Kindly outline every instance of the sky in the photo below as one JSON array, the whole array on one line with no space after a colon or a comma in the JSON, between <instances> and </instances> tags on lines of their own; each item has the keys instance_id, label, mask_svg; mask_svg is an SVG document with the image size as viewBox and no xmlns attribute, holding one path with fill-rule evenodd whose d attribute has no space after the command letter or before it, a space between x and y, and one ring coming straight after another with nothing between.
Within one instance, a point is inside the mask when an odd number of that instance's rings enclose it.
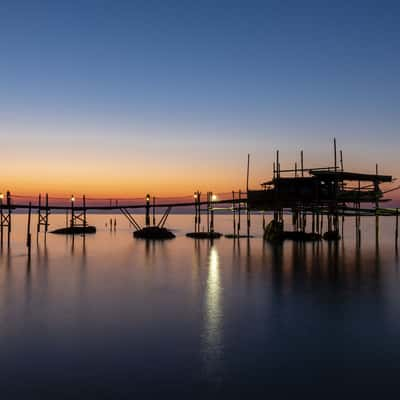
<instances>
[{"instance_id":1,"label":"sky","mask_svg":"<svg viewBox=\"0 0 400 400\"><path fill-rule=\"evenodd\" d=\"M251 153L250 186L256 188L270 176L275 150L280 149L282 167L291 167L303 148L307 167L333 164L332 139L336 136L339 148L343 149L345 169L375 172L375 163L379 163L380 172L400 176L400 50L400 3L387 1L166 1L108 1L102 0L36 1L0 0L0 190L21 194L47 192L57 195L82 192L90 196L134 197L149 193L160 196L186 195L196 190L222 192L245 188L247 153Z\"/></svg>"}]
</instances>

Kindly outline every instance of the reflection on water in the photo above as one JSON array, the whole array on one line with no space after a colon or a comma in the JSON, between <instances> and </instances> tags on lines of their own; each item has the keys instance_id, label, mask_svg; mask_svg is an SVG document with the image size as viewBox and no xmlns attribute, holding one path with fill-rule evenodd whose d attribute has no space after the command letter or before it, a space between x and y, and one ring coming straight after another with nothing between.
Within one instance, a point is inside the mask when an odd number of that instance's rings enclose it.
<instances>
[{"instance_id":1,"label":"reflection on water","mask_svg":"<svg viewBox=\"0 0 400 400\"><path fill-rule=\"evenodd\" d=\"M373 222L365 221L361 248L356 247L353 232L345 234L345 240L338 243L286 243L273 247L261 239L261 220L254 222L256 238L249 240L192 241L183 234L191 229L192 217L172 216L169 222L172 227L181 227L176 239L168 242L147 242L134 239L127 223L119 219L117 233L103 229L105 217L92 215L91 219L99 228L97 235L84 237L41 236L32 249L32 256L28 259L24 241L26 222L24 216L16 216L11 246L0 254L0 350L8 366L0 375L0 389L5 393L28 395L32 389L43 394L50 388L61 388L73 397L78 397L84 387L91 399L100 389L112 397L139 392L190 393L193 387L207 390L261 389L267 384L310 384L333 381L349 384L369 382L390 384L397 380L397 372L400 367L400 288L399 261L392 237L390 221L381 223L380 241L376 244ZM230 232L231 222L228 217L217 217L218 230Z\"/></svg>"},{"instance_id":2,"label":"reflection on water","mask_svg":"<svg viewBox=\"0 0 400 400\"><path fill-rule=\"evenodd\" d=\"M213 379L219 379L222 345L222 328L223 314L221 300L222 302L222 289L220 280L219 261L218 253L216 247L212 246L210 249L208 261L208 271L207 282L205 292L205 307L204 330L203 338L204 354L206 374Z\"/></svg>"}]
</instances>

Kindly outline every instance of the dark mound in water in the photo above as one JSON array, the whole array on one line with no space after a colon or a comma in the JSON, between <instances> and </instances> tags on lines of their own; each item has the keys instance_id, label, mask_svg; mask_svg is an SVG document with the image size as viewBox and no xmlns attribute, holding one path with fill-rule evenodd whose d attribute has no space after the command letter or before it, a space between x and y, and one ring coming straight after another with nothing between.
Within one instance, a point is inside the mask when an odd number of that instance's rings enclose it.
<instances>
[{"instance_id":1,"label":"dark mound in water","mask_svg":"<svg viewBox=\"0 0 400 400\"><path fill-rule=\"evenodd\" d=\"M301 232L293 231L285 231L283 233L282 232L283 240L288 239L286 240L301 241L318 241L322 239L322 236L318 234L314 233Z\"/></svg>"},{"instance_id":2,"label":"dark mound in water","mask_svg":"<svg viewBox=\"0 0 400 400\"><path fill-rule=\"evenodd\" d=\"M275 221L271 221L266 228L264 234L264 239L270 242L277 243L281 242L285 240L291 240L300 242L313 241L318 241L322 239L321 235L314 233L310 233L298 231L283 231L283 223Z\"/></svg>"},{"instance_id":3,"label":"dark mound in water","mask_svg":"<svg viewBox=\"0 0 400 400\"><path fill-rule=\"evenodd\" d=\"M198 239L217 239L221 237L222 235L221 233L217 232L189 232L191 233L187 233L186 236L191 238Z\"/></svg>"},{"instance_id":4,"label":"dark mound in water","mask_svg":"<svg viewBox=\"0 0 400 400\"><path fill-rule=\"evenodd\" d=\"M75 234L92 234L96 233L96 227L94 226L76 226L72 227L69 227L57 229L53 231L51 231L51 233L56 234L64 234L68 235Z\"/></svg>"},{"instance_id":5,"label":"dark mound in water","mask_svg":"<svg viewBox=\"0 0 400 400\"><path fill-rule=\"evenodd\" d=\"M155 226L151 227L145 227L141 229L134 232L133 231L133 236L136 238L154 240L160 240L171 239L175 238L175 235L170 231L168 229Z\"/></svg>"},{"instance_id":6,"label":"dark mound in water","mask_svg":"<svg viewBox=\"0 0 400 400\"><path fill-rule=\"evenodd\" d=\"M239 238L237 239L242 238L251 238L255 237L252 235L242 234L244 235L231 234L227 234L223 236L226 238L233 239Z\"/></svg>"},{"instance_id":7,"label":"dark mound in water","mask_svg":"<svg viewBox=\"0 0 400 400\"><path fill-rule=\"evenodd\" d=\"M334 231L328 231L324 233L323 238L324 240L331 241L337 241L341 239L341 236L337 230L332 230Z\"/></svg>"}]
</instances>

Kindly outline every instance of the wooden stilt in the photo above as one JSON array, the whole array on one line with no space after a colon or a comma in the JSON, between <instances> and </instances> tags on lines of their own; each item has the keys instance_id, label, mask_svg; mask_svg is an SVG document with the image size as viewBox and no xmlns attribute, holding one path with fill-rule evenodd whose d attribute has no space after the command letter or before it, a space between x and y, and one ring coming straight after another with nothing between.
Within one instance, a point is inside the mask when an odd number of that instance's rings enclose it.
<instances>
[{"instance_id":1,"label":"wooden stilt","mask_svg":"<svg viewBox=\"0 0 400 400\"><path fill-rule=\"evenodd\" d=\"M235 238L236 236L236 215L235 206L236 208L235 201L235 193L236 192L232 191L232 203L233 221L233 234Z\"/></svg>"},{"instance_id":2,"label":"wooden stilt","mask_svg":"<svg viewBox=\"0 0 400 400\"><path fill-rule=\"evenodd\" d=\"M28 210L28 215L27 230L27 234L26 245L28 249L28 257L32 256L31 255L31 234L30 230L31 222L31 210L32 206L30 201L29 203Z\"/></svg>"},{"instance_id":3,"label":"wooden stilt","mask_svg":"<svg viewBox=\"0 0 400 400\"><path fill-rule=\"evenodd\" d=\"M150 196L148 193L146 196L146 202L145 213L146 211L145 218L145 226L148 227L150 226Z\"/></svg>"},{"instance_id":4,"label":"wooden stilt","mask_svg":"<svg viewBox=\"0 0 400 400\"><path fill-rule=\"evenodd\" d=\"M153 226L156 226L156 222L155 211L155 196L153 196L153 211L152 209L153 213Z\"/></svg>"}]
</instances>

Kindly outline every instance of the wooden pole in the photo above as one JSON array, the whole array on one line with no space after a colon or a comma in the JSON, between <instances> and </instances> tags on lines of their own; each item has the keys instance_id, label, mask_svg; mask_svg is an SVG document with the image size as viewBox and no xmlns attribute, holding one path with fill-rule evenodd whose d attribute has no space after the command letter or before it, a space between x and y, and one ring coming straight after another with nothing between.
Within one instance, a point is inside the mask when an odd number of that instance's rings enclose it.
<instances>
[{"instance_id":1,"label":"wooden pole","mask_svg":"<svg viewBox=\"0 0 400 400\"><path fill-rule=\"evenodd\" d=\"M238 195L238 215L237 230L237 234L238 238L240 236L241 220L241 190L239 190Z\"/></svg>"},{"instance_id":2,"label":"wooden pole","mask_svg":"<svg viewBox=\"0 0 400 400\"><path fill-rule=\"evenodd\" d=\"M340 165L342 173L344 171L343 162L343 154L341 149L340 152Z\"/></svg>"},{"instance_id":3,"label":"wooden pole","mask_svg":"<svg viewBox=\"0 0 400 400\"><path fill-rule=\"evenodd\" d=\"M378 196L379 186L377 179L375 183L374 182L375 197L376 201L375 205L376 209L375 214L375 228L376 244L378 244L379 238L379 216L378 212L379 206L379 200ZM378 164L376 164L376 176L378 176Z\"/></svg>"},{"instance_id":4,"label":"wooden pole","mask_svg":"<svg viewBox=\"0 0 400 400\"><path fill-rule=\"evenodd\" d=\"M1 193L0 196L0 244L2 248L3 246L3 193Z\"/></svg>"},{"instance_id":5,"label":"wooden pole","mask_svg":"<svg viewBox=\"0 0 400 400\"><path fill-rule=\"evenodd\" d=\"M233 220L233 232L234 238L236 235L236 220L235 203L235 193L236 192L232 191L232 202Z\"/></svg>"},{"instance_id":6,"label":"wooden pole","mask_svg":"<svg viewBox=\"0 0 400 400\"><path fill-rule=\"evenodd\" d=\"M336 143L336 139L335 137L333 142L334 150L334 167L336 173L337 170L337 152Z\"/></svg>"},{"instance_id":7,"label":"wooden pole","mask_svg":"<svg viewBox=\"0 0 400 400\"><path fill-rule=\"evenodd\" d=\"M150 196L148 193L146 196L146 200L145 213L146 211L145 218L145 226L148 227L150 226Z\"/></svg>"},{"instance_id":8,"label":"wooden pole","mask_svg":"<svg viewBox=\"0 0 400 400\"><path fill-rule=\"evenodd\" d=\"M48 221L49 215L49 208L48 193L46 193L45 202L45 208L46 206L45 214L46 218L45 225L45 234L47 233L48 229L48 225L49 225Z\"/></svg>"},{"instance_id":9,"label":"wooden pole","mask_svg":"<svg viewBox=\"0 0 400 400\"><path fill-rule=\"evenodd\" d=\"M156 222L155 211L155 196L153 196L153 226L156 226Z\"/></svg>"},{"instance_id":10,"label":"wooden pole","mask_svg":"<svg viewBox=\"0 0 400 400\"><path fill-rule=\"evenodd\" d=\"M280 170L279 155L279 150L277 150L276 153L276 164L277 174L277 178L280 178Z\"/></svg>"},{"instance_id":11,"label":"wooden pole","mask_svg":"<svg viewBox=\"0 0 400 400\"><path fill-rule=\"evenodd\" d=\"M211 191L210 193L210 197L211 203L210 201L211 207L211 211L210 228L210 232L213 233L214 231L214 216L213 199L213 195Z\"/></svg>"},{"instance_id":12,"label":"wooden pole","mask_svg":"<svg viewBox=\"0 0 400 400\"><path fill-rule=\"evenodd\" d=\"M210 192L207 192L207 231L209 234L210 230Z\"/></svg>"},{"instance_id":13,"label":"wooden pole","mask_svg":"<svg viewBox=\"0 0 400 400\"><path fill-rule=\"evenodd\" d=\"M303 151L302 149L300 153L301 159L301 175L303 178L304 174L304 162Z\"/></svg>"},{"instance_id":14,"label":"wooden pole","mask_svg":"<svg viewBox=\"0 0 400 400\"><path fill-rule=\"evenodd\" d=\"M249 187L249 176L250 160L250 154L248 154L247 163L247 171L246 186L246 190L248 193Z\"/></svg>"},{"instance_id":15,"label":"wooden pole","mask_svg":"<svg viewBox=\"0 0 400 400\"><path fill-rule=\"evenodd\" d=\"M198 227L197 231L200 232L201 220L201 194L198 190L197 193L197 198L198 216Z\"/></svg>"},{"instance_id":16,"label":"wooden pole","mask_svg":"<svg viewBox=\"0 0 400 400\"><path fill-rule=\"evenodd\" d=\"M71 222L72 234L74 230L75 219L74 212L74 203L75 199L74 195L71 195Z\"/></svg>"},{"instance_id":17,"label":"wooden pole","mask_svg":"<svg viewBox=\"0 0 400 400\"><path fill-rule=\"evenodd\" d=\"M85 228L87 225L87 217L86 202L86 198L84 194L83 197L83 224Z\"/></svg>"},{"instance_id":18,"label":"wooden pole","mask_svg":"<svg viewBox=\"0 0 400 400\"><path fill-rule=\"evenodd\" d=\"M31 252L31 234L30 230L31 220L31 206L32 208L31 202L29 202L28 213L27 233L27 236L26 245L28 249L28 255L30 258Z\"/></svg>"},{"instance_id":19,"label":"wooden pole","mask_svg":"<svg viewBox=\"0 0 400 400\"><path fill-rule=\"evenodd\" d=\"M194 227L194 232L197 232L198 220L197 216L198 212L198 208L197 203L198 201L197 196L197 192L194 193L195 208L195 212Z\"/></svg>"},{"instance_id":20,"label":"wooden pole","mask_svg":"<svg viewBox=\"0 0 400 400\"><path fill-rule=\"evenodd\" d=\"M11 231L11 196L10 191L7 191L7 198L8 216L8 241Z\"/></svg>"},{"instance_id":21,"label":"wooden pole","mask_svg":"<svg viewBox=\"0 0 400 400\"><path fill-rule=\"evenodd\" d=\"M399 229L399 210L400 209L396 208L396 221L395 238L395 244L397 250L398 245Z\"/></svg>"},{"instance_id":22,"label":"wooden pole","mask_svg":"<svg viewBox=\"0 0 400 400\"><path fill-rule=\"evenodd\" d=\"M41 232L40 231L41 217L41 194L39 194L38 197L38 214L37 212L38 217L37 228L37 233Z\"/></svg>"}]
</instances>

